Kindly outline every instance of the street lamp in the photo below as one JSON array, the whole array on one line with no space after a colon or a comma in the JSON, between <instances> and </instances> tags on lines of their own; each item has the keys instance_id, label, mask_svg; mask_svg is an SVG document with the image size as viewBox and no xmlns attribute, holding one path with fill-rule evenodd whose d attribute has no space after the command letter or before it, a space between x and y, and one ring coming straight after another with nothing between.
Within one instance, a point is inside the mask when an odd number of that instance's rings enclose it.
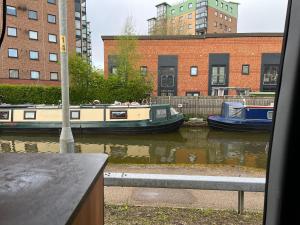
<instances>
[{"instance_id":1,"label":"street lamp","mask_svg":"<svg viewBox=\"0 0 300 225\"><path fill-rule=\"evenodd\" d=\"M68 46L67 17L68 13L67 12L67 0L58 0L59 6L59 18L60 40L60 50L61 72L61 79L62 101L62 128L60 138L60 153L74 153L74 140L71 128L70 119L70 113L69 106L70 108L69 97L69 79L68 56Z\"/></svg>"}]
</instances>

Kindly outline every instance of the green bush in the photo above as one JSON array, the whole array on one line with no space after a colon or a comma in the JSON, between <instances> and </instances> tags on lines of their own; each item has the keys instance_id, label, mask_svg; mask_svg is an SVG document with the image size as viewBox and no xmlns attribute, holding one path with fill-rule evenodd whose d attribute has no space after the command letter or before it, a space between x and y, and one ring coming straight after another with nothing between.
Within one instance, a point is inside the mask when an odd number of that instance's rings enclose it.
<instances>
[{"instance_id":1,"label":"green bush","mask_svg":"<svg viewBox=\"0 0 300 225\"><path fill-rule=\"evenodd\" d=\"M101 77L95 79L90 83L88 88L84 88L74 87L70 89L70 98L71 104L87 104L93 102L94 100L98 100L102 103L110 104L116 101L124 102L129 101L141 101L142 99L147 98L152 89L152 85L148 83L142 78L138 78L134 80L126 81L119 77L112 77L105 79ZM32 86L8 85L0 85L0 101L9 104L24 104L28 103L37 104L58 104L61 97L61 91L60 87Z\"/></svg>"}]
</instances>

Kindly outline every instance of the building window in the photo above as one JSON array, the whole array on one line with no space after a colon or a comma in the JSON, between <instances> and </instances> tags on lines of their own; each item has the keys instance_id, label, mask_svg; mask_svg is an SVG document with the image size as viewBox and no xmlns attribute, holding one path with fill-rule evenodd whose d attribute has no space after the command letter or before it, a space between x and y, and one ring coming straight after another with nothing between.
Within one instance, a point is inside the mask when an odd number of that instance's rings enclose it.
<instances>
[{"instance_id":1,"label":"building window","mask_svg":"<svg viewBox=\"0 0 300 225\"><path fill-rule=\"evenodd\" d=\"M186 96L192 97L195 96L193 97L197 96L196 97L200 96L200 92L186 92Z\"/></svg>"},{"instance_id":2,"label":"building window","mask_svg":"<svg viewBox=\"0 0 300 225\"><path fill-rule=\"evenodd\" d=\"M38 15L37 11L29 10L28 13L28 18L32 20L37 20L38 19Z\"/></svg>"},{"instance_id":3,"label":"building window","mask_svg":"<svg viewBox=\"0 0 300 225\"><path fill-rule=\"evenodd\" d=\"M146 76L147 74L147 66L141 66L140 69L140 73L142 76Z\"/></svg>"},{"instance_id":4,"label":"building window","mask_svg":"<svg viewBox=\"0 0 300 225\"><path fill-rule=\"evenodd\" d=\"M7 30L7 35L11 37L17 37L17 28L13 27L8 27Z\"/></svg>"},{"instance_id":5,"label":"building window","mask_svg":"<svg viewBox=\"0 0 300 225\"><path fill-rule=\"evenodd\" d=\"M225 6L225 7L228 12L228 5Z\"/></svg>"},{"instance_id":6,"label":"building window","mask_svg":"<svg viewBox=\"0 0 300 225\"><path fill-rule=\"evenodd\" d=\"M232 18L230 17L228 19L230 23L232 20Z\"/></svg>"},{"instance_id":7,"label":"building window","mask_svg":"<svg viewBox=\"0 0 300 225\"><path fill-rule=\"evenodd\" d=\"M38 80L40 77L40 72L38 71L31 71L30 74L31 79L34 80Z\"/></svg>"},{"instance_id":8,"label":"building window","mask_svg":"<svg viewBox=\"0 0 300 225\"><path fill-rule=\"evenodd\" d=\"M189 24L188 27L188 29L193 29L193 25L191 24Z\"/></svg>"},{"instance_id":9,"label":"building window","mask_svg":"<svg viewBox=\"0 0 300 225\"><path fill-rule=\"evenodd\" d=\"M46 1L50 4L56 4L56 0L48 0Z\"/></svg>"},{"instance_id":10,"label":"building window","mask_svg":"<svg viewBox=\"0 0 300 225\"><path fill-rule=\"evenodd\" d=\"M35 120L36 118L36 111L25 111L24 114L24 119L27 120Z\"/></svg>"},{"instance_id":11,"label":"building window","mask_svg":"<svg viewBox=\"0 0 300 225\"><path fill-rule=\"evenodd\" d=\"M228 31L229 32L231 32L231 28L229 26Z\"/></svg>"},{"instance_id":12,"label":"building window","mask_svg":"<svg viewBox=\"0 0 300 225\"><path fill-rule=\"evenodd\" d=\"M249 64L246 64L242 65L242 74L245 75L249 75L250 71L250 65Z\"/></svg>"},{"instance_id":13,"label":"building window","mask_svg":"<svg viewBox=\"0 0 300 225\"><path fill-rule=\"evenodd\" d=\"M56 72L50 72L50 80L53 81L58 81L58 73Z\"/></svg>"},{"instance_id":14,"label":"building window","mask_svg":"<svg viewBox=\"0 0 300 225\"><path fill-rule=\"evenodd\" d=\"M218 0L216 0L215 4L216 4L217 7L219 3Z\"/></svg>"},{"instance_id":15,"label":"building window","mask_svg":"<svg viewBox=\"0 0 300 225\"><path fill-rule=\"evenodd\" d=\"M58 61L58 57L56 53L49 53L49 61L52 62L57 62Z\"/></svg>"},{"instance_id":16,"label":"building window","mask_svg":"<svg viewBox=\"0 0 300 225\"><path fill-rule=\"evenodd\" d=\"M192 19L192 13L191 13L189 14L188 15L188 19Z\"/></svg>"},{"instance_id":17,"label":"building window","mask_svg":"<svg viewBox=\"0 0 300 225\"><path fill-rule=\"evenodd\" d=\"M218 16L218 12L216 10L214 14L216 16Z\"/></svg>"},{"instance_id":18,"label":"building window","mask_svg":"<svg viewBox=\"0 0 300 225\"><path fill-rule=\"evenodd\" d=\"M198 67L196 66L191 66L190 69L190 75L193 76L197 76L198 74Z\"/></svg>"},{"instance_id":19,"label":"building window","mask_svg":"<svg viewBox=\"0 0 300 225\"><path fill-rule=\"evenodd\" d=\"M54 15L48 14L48 22L51 23L55 24L56 22L56 16Z\"/></svg>"},{"instance_id":20,"label":"building window","mask_svg":"<svg viewBox=\"0 0 300 225\"><path fill-rule=\"evenodd\" d=\"M7 8L7 15L17 16L17 12L16 8L11 6L7 6L6 10Z\"/></svg>"},{"instance_id":21,"label":"building window","mask_svg":"<svg viewBox=\"0 0 300 225\"><path fill-rule=\"evenodd\" d=\"M225 70L225 66L213 66L212 69L212 77L211 84L214 85L225 85L226 75Z\"/></svg>"},{"instance_id":22,"label":"building window","mask_svg":"<svg viewBox=\"0 0 300 225\"><path fill-rule=\"evenodd\" d=\"M263 77L263 84L266 85L277 85L277 81L279 72L279 65L278 65L266 64L268 65L264 65L263 72L264 70Z\"/></svg>"},{"instance_id":23,"label":"building window","mask_svg":"<svg viewBox=\"0 0 300 225\"><path fill-rule=\"evenodd\" d=\"M225 14L224 19L227 21L228 18Z\"/></svg>"},{"instance_id":24,"label":"building window","mask_svg":"<svg viewBox=\"0 0 300 225\"><path fill-rule=\"evenodd\" d=\"M218 23L216 22L214 22L214 27L217 27L218 25Z\"/></svg>"},{"instance_id":25,"label":"building window","mask_svg":"<svg viewBox=\"0 0 300 225\"><path fill-rule=\"evenodd\" d=\"M112 66L111 68L111 72L110 70L111 74L116 75L118 71L117 72L117 67L116 66Z\"/></svg>"},{"instance_id":26,"label":"building window","mask_svg":"<svg viewBox=\"0 0 300 225\"><path fill-rule=\"evenodd\" d=\"M188 6L189 9L193 8L193 3L189 3Z\"/></svg>"},{"instance_id":27,"label":"building window","mask_svg":"<svg viewBox=\"0 0 300 225\"><path fill-rule=\"evenodd\" d=\"M80 120L80 111L70 111L70 118L73 120Z\"/></svg>"},{"instance_id":28,"label":"building window","mask_svg":"<svg viewBox=\"0 0 300 225\"><path fill-rule=\"evenodd\" d=\"M176 14L175 13L175 9L172 9L171 12L172 15Z\"/></svg>"},{"instance_id":29,"label":"building window","mask_svg":"<svg viewBox=\"0 0 300 225\"><path fill-rule=\"evenodd\" d=\"M9 78L12 79L19 79L19 70L15 69L9 69Z\"/></svg>"},{"instance_id":30,"label":"building window","mask_svg":"<svg viewBox=\"0 0 300 225\"><path fill-rule=\"evenodd\" d=\"M34 31L29 31L29 39L32 40L38 40L38 32Z\"/></svg>"},{"instance_id":31,"label":"building window","mask_svg":"<svg viewBox=\"0 0 300 225\"><path fill-rule=\"evenodd\" d=\"M220 23L219 25L221 30L222 28L223 30L223 24Z\"/></svg>"},{"instance_id":32,"label":"building window","mask_svg":"<svg viewBox=\"0 0 300 225\"><path fill-rule=\"evenodd\" d=\"M180 8L181 13L183 10L184 12L184 7L182 5Z\"/></svg>"},{"instance_id":33,"label":"building window","mask_svg":"<svg viewBox=\"0 0 300 225\"><path fill-rule=\"evenodd\" d=\"M233 12L233 8L231 6L230 8L230 12L232 13Z\"/></svg>"},{"instance_id":34,"label":"building window","mask_svg":"<svg viewBox=\"0 0 300 225\"><path fill-rule=\"evenodd\" d=\"M38 60L39 58L39 52L38 51L34 51L30 50L29 53L31 61L32 60Z\"/></svg>"},{"instance_id":35,"label":"building window","mask_svg":"<svg viewBox=\"0 0 300 225\"><path fill-rule=\"evenodd\" d=\"M222 9L224 5L221 1L221 7Z\"/></svg>"},{"instance_id":36,"label":"building window","mask_svg":"<svg viewBox=\"0 0 300 225\"><path fill-rule=\"evenodd\" d=\"M18 49L9 48L8 51L8 57L13 58L18 58Z\"/></svg>"},{"instance_id":37,"label":"building window","mask_svg":"<svg viewBox=\"0 0 300 225\"><path fill-rule=\"evenodd\" d=\"M223 14L222 13L219 14L221 19L222 17L223 19Z\"/></svg>"},{"instance_id":38,"label":"building window","mask_svg":"<svg viewBox=\"0 0 300 225\"><path fill-rule=\"evenodd\" d=\"M0 111L0 120L9 120L9 111Z\"/></svg>"},{"instance_id":39,"label":"building window","mask_svg":"<svg viewBox=\"0 0 300 225\"><path fill-rule=\"evenodd\" d=\"M110 114L110 119L127 119L127 111L111 111Z\"/></svg>"},{"instance_id":40,"label":"building window","mask_svg":"<svg viewBox=\"0 0 300 225\"><path fill-rule=\"evenodd\" d=\"M224 25L224 30L226 33L228 29L227 25Z\"/></svg>"},{"instance_id":41,"label":"building window","mask_svg":"<svg viewBox=\"0 0 300 225\"><path fill-rule=\"evenodd\" d=\"M48 41L52 43L57 43L57 35L52 34L48 34Z\"/></svg>"}]
</instances>

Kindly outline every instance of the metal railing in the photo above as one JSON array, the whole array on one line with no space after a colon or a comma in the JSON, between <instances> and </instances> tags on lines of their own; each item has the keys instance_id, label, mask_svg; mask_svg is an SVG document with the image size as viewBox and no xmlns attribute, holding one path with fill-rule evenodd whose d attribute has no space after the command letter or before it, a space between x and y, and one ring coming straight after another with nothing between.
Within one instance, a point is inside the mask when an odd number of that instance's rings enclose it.
<instances>
[{"instance_id":1,"label":"metal railing","mask_svg":"<svg viewBox=\"0 0 300 225\"><path fill-rule=\"evenodd\" d=\"M238 191L238 213L243 215L244 207L244 192L265 192L265 178L234 177L208 176L200 176L178 175L156 174L147 174L125 173L105 173L104 178L104 186L125 187L132 187L155 188L185 189L211 190L226 191Z\"/></svg>"}]
</instances>

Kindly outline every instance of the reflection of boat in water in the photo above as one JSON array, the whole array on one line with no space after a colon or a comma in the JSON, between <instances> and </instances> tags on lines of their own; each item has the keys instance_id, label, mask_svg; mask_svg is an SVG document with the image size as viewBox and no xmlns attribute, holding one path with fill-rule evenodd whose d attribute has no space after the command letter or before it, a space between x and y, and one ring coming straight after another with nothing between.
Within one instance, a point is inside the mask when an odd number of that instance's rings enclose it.
<instances>
[{"instance_id":1,"label":"reflection of boat in water","mask_svg":"<svg viewBox=\"0 0 300 225\"><path fill-rule=\"evenodd\" d=\"M222 111L221 115L214 115L208 117L208 126L215 129L219 129L233 131L270 131L272 128L273 106L246 106L241 103L237 102L225 102L222 106Z\"/></svg>"},{"instance_id":2,"label":"reflection of boat in water","mask_svg":"<svg viewBox=\"0 0 300 225\"><path fill-rule=\"evenodd\" d=\"M207 138L209 147L208 148L208 158L210 163L217 163L236 164L237 161L241 165L249 166L254 167L265 168L267 159L267 155L265 151L265 148L269 140L269 134L265 133L247 133L245 136L245 133L233 132L228 133L220 131L211 130L208 134Z\"/></svg>"},{"instance_id":3,"label":"reflection of boat in water","mask_svg":"<svg viewBox=\"0 0 300 225\"><path fill-rule=\"evenodd\" d=\"M178 113L168 105L90 105L86 106L72 106L70 109L71 126L74 131L83 132L108 133L159 133L170 132L178 129L183 124L183 115ZM60 106L55 106L15 105L0 105L0 132L18 132L22 131L29 132L42 132L57 131L61 129L62 119L62 110Z\"/></svg>"}]
</instances>

